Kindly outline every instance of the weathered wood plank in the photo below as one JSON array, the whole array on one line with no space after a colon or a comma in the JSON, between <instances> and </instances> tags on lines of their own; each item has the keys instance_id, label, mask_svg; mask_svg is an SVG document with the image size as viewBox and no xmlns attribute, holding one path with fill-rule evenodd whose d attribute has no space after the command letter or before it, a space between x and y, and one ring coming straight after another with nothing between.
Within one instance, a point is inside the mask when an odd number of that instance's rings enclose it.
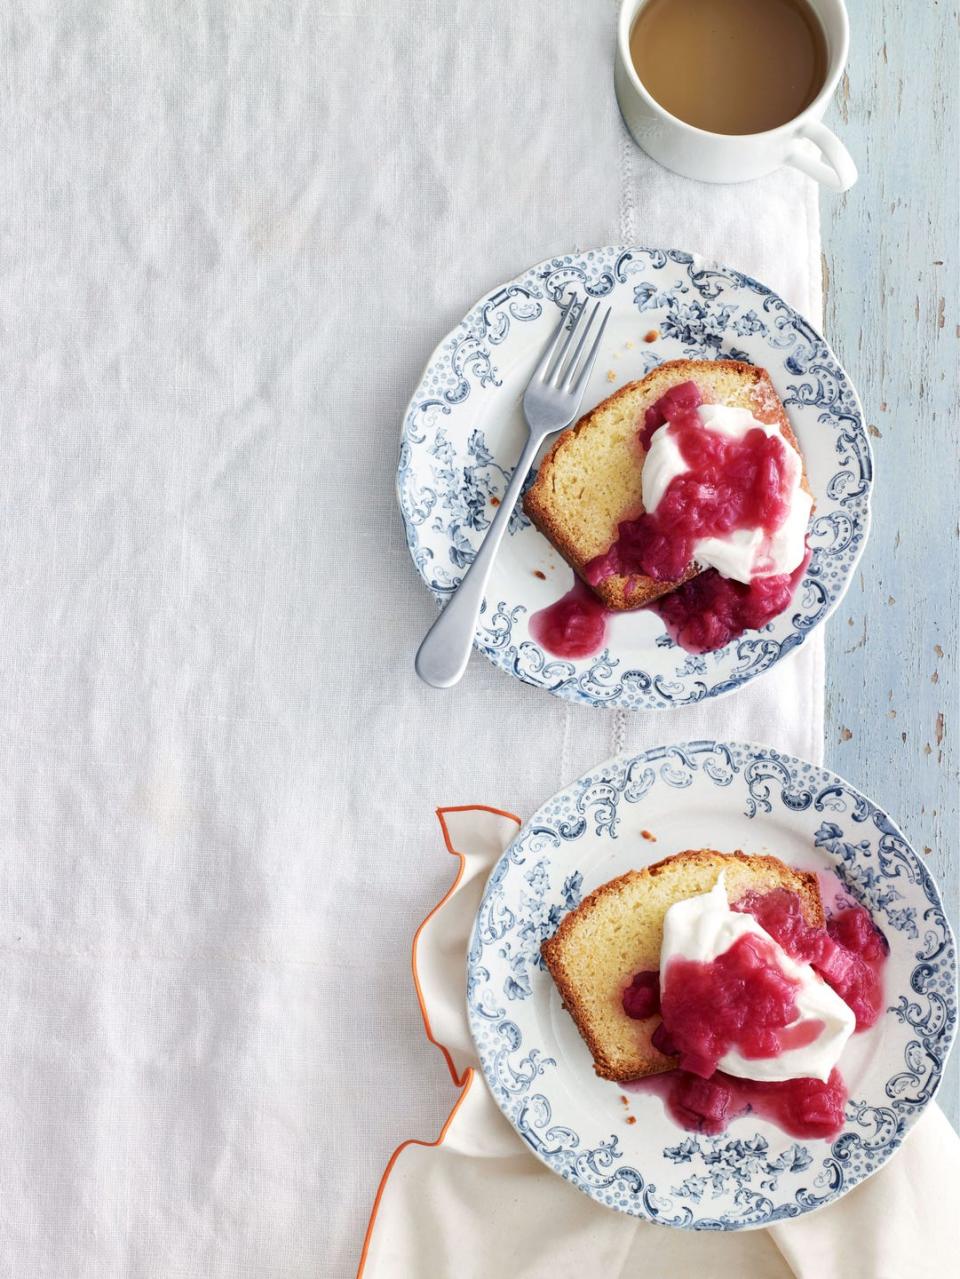
<instances>
[{"instance_id":1,"label":"weathered wood plank","mask_svg":"<svg viewBox=\"0 0 960 1279\"><path fill-rule=\"evenodd\" d=\"M929 0L849 0L853 42L849 70L831 117L860 166L860 181L847 196L822 198L826 332L859 387L875 448L877 476L872 534L856 581L827 631L827 763L885 805L926 859L941 887L955 929L960 911L958 864L957 682L960 455L958 448L958 201L956 138L960 77L957 5ZM960 1061L955 1053L939 1100L955 1125L960 1121Z\"/></svg>"}]
</instances>

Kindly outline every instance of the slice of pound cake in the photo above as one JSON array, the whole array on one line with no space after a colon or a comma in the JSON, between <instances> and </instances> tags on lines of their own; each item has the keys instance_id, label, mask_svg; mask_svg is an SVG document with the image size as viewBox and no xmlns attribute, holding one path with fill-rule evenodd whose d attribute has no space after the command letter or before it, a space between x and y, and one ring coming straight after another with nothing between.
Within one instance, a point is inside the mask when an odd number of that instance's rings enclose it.
<instances>
[{"instance_id":1,"label":"slice of pound cake","mask_svg":"<svg viewBox=\"0 0 960 1279\"><path fill-rule=\"evenodd\" d=\"M642 475L646 452L641 437L647 412L672 388L695 382L703 403L748 409L759 422L778 426L788 444L801 453L784 408L766 370L735 360L681 360L662 363L639 381L624 386L563 432L543 459L535 481L524 497L524 510L576 572L588 582L607 608L618 610L638 608L671 591L702 571L694 561L676 580L659 580L640 574L612 574L597 582L584 575L586 566L609 550L617 538L620 522L635 519L643 512Z\"/></svg>"},{"instance_id":2,"label":"slice of pound cake","mask_svg":"<svg viewBox=\"0 0 960 1279\"><path fill-rule=\"evenodd\" d=\"M563 920L554 936L543 941L541 951L562 998L592 1054L598 1076L624 1082L673 1068L677 1060L658 1051L651 1041L661 1021L658 1013L639 1021L627 1015L622 1006L623 993L637 973L659 970L664 915L675 902L711 891L722 871L731 905L750 892L764 893L781 887L799 896L804 918L809 925L823 927L824 917L816 874L791 869L776 858L702 849L682 852L639 871L631 871L599 887Z\"/></svg>"}]
</instances>

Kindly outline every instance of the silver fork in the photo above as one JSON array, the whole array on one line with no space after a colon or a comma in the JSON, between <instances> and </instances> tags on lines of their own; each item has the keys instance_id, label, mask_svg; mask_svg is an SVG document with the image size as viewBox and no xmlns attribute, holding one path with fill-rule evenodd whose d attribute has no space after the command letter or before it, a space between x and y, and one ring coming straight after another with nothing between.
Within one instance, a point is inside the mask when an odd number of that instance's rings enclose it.
<instances>
[{"instance_id":1,"label":"silver fork","mask_svg":"<svg viewBox=\"0 0 960 1279\"><path fill-rule=\"evenodd\" d=\"M421 644L414 663L419 677L434 688L450 687L459 681L467 666L491 569L514 507L540 447L547 436L568 426L577 417L586 385L595 362L611 308L606 308L589 349L586 345L601 305L598 300L587 314L587 303L570 297L561 318L534 371L523 398L523 408L529 435L494 519L466 575Z\"/></svg>"}]
</instances>

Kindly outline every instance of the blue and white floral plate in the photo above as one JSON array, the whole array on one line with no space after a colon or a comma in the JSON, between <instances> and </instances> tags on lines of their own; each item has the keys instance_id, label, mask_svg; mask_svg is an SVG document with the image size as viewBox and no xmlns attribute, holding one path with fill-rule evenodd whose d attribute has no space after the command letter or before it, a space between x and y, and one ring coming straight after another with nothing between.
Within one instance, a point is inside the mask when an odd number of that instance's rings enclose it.
<instances>
[{"instance_id":1,"label":"blue and white floral plate","mask_svg":"<svg viewBox=\"0 0 960 1279\"><path fill-rule=\"evenodd\" d=\"M656 1222L687 1229L730 1230L754 1228L809 1212L837 1199L886 1163L935 1094L957 1024L956 948L934 880L896 826L881 809L833 773L763 747L699 740L610 760L553 797L524 825L491 874L475 923L468 955L468 1015L484 1073L497 1102L529 1147L554 1171L602 1204ZM702 846L775 855L798 868L834 873L847 896L868 908L891 944L885 979L886 1011L874 1028L851 1039L839 1063L850 1094L843 1133L834 1140L798 1140L751 1114L735 1119L725 1134L708 1138L677 1127L654 1095L631 1093L625 1108L620 1086L595 1076L591 1058L538 955L541 941L587 893L621 873L688 848Z\"/></svg>"},{"instance_id":2,"label":"blue and white floral plate","mask_svg":"<svg viewBox=\"0 0 960 1279\"><path fill-rule=\"evenodd\" d=\"M558 313L558 301L570 290L609 302L613 315L583 405L588 408L664 360L678 358L736 358L766 367L785 405L803 450L816 508L811 532L812 560L790 608L770 625L704 657L693 657L673 645L658 618L649 612L623 614L610 621L607 647L594 656L576 661L554 659L530 637L529 616L562 596L573 584L573 572L518 508L496 564L478 627L475 646L495 664L524 681L576 702L641 709L684 705L733 691L798 647L841 601L868 533L872 457L856 392L828 346L803 318L768 288L743 274L683 252L611 247L547 260L478 302L434 352L404 417L397 487L410 552L424 580L441 602L455 589L481 542L526 436L520 405L523 391Z\"/></svg>"}]
</instances>

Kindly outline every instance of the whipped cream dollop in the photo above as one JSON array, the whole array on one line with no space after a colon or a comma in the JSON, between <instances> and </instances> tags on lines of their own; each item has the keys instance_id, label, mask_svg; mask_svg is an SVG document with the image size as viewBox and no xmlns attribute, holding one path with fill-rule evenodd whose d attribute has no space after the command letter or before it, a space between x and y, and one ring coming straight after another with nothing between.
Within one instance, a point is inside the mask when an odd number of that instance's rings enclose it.
<instances>
[{"instance_id":1,"label":"whipped cream dollop","mask_svg":"<svg viewBox=\"0 0 960 1279\"><path fill-rule=\"evenodd\" d=\"M804 1046L786 1049L777 1057L748 1059L732 1048L718 1062L719 1069L733 1076L760 1081L782 1081L797 1078L815 1078L826 1082L855 1026L854 1012L808 964L794 961L750 915L730 909L722 872L712 891L677 902L666 912L660 964L661 991L665 988L670 961L679 958L708 964L723 954L742 937L749 934L760 936L772 947L778 967L789 979L800 983L794 1000L798 1013L789 1030L811 1021L822 1026L815 1038Z\"/></svg>"},{"instance_id":2,"label":"whipped cream dollop","mask_svg":"<svg viewBox=\"0 0 960 1279\"><path fill-rule=\"evenodd\" d=\"M760 576L789 574L798 567L805 555L805 538L813 500L801 487L802 464L796 451L784 440L785 469L788 509L786 517L772 533L760 527L734 530L725 535L700 538L694 548L695 560L703 567L712 567L725 577L747 583ZM690 470L667 422L654 433L644 460L642 479L642 501L647 513L653 515L673 479ZM716 404L702 404L696 410L703 428L734 438L743 438L750 430L759 430L768 436L784 439L777 424L759 422L747 408Z\"/></svg>"}]
</instances>

